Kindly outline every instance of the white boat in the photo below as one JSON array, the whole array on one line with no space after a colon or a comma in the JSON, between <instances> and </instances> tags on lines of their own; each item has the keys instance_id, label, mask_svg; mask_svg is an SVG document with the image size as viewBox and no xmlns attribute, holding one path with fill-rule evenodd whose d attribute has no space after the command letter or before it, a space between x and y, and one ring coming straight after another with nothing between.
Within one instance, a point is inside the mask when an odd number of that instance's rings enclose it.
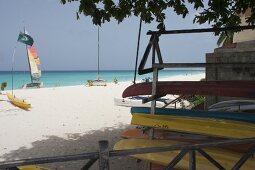
<instances>
[{"instance_id":1,"label":"white boat","mask_svg":"<svg viewBox=\"0 0 255 170\"><path fill-rule=\"evenodd\" d=\"M99 67L100 69L99 64L100 66L99 60L100 56L99 55L99 26L98 28L98 49L97 64L97 78L93 80L91 80L91 84L88 85L91 86L105 86L107 85L107 81L100 78L99 74L100 72L100 70Z\"/></svg>"},{"instance_id":2,"label":"white boat","mask_svg":"<svg viewBox=\"0 0 255 170\"><path fill-rule=\"evenodd\" d=\"M43 87L43 82L38 82L40 83L28 83L23 85L22 88L22 89L35 88L39 88Z\"/></svg>"},{"instance_id":3,"label":"white boat","mask_svg":"<svg viewBox=\"0 0 255 170\"><path fill-rule=\"evenodd\" d=\"M132 96L134 97L120 98L114 98L114 104L118 106L133 107L151 107L151 102L143 103L142 102L143 99L148 98L147 96ZM164 106L168 103L168 99L165 99L163 98L156 101L156 107L160 108Z\"/></svg>"},{"instance_id":4,"label":"white boat","mask_svg":"<svg viewBox=\"0 0 255 170\"><path fill-rule=\"evenodd\" d=\"M255 113L255 100L227 100L229 101L225 101L219 102L208 107L208 110L211 111L219 111L236 112L246 112Z\"/></svg>"},{"instance_id":5,"label":"white boat","mask_svg":"<svg viewBox=\"0 0 255 170\"><path fill-rule=\"evenodd\" d=\"M106 80L100 79L94 79L96 80L92 80L92 86L106 86L107 84Z\"/></svg>"}]
</instances>

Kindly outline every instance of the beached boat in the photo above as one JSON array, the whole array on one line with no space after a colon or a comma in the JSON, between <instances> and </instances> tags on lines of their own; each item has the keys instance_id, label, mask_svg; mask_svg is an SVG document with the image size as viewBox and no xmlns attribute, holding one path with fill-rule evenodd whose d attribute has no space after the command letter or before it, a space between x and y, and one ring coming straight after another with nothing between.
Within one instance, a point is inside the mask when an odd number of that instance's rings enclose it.
<instances>
[{"instance_id":1,"label":"beached boat","mask_svg":"<svg viewBox=\"0 0 255 170\"><path fill-rule=\"evenodd\" d=\"M197 134L185 133L181 132L177 132L161 129L154 128L154 134L153 139L158 139L171 140L175 139L179 141L186 142L203 142L215 140L222 140L226 138L214 137L205 135ZM125 138L123 139L135 138L144 139L148 139L149 137L149 129L143 130L145 129L135 128L133 129L129 129L120 133L120 137Z\"/></svg>"},{"instance_id":2,"label":"beached boat","mask_svg":"<svg viewBox=\"0 0 255 170\"><path fill-rule=\"evenodd\" d=\"M106 80L101 79L97 78L99 79L92 80L92 86L106 86L107 84Z\"/></svg>"},{"instance_id":3,"label":"beached boat","mask_svg":"<svg viewBox=\"0 0 255 170\"><path fill-rule=\"evenodd\" d=\"M131 96L133 97L121 98L114 98L114 104L118 106L135 107L151 107L151 102L149 102L143 103L143 99L149 98L146 96ZM159 107L160 108L165 106L169 100L170 99L161 98L156 101L156 107Z\"/></svg>"},{"instance_id":4,"label":"beached boat","mask_svg":"<svg viewBox=\"0 0 255 170\"><path fill-rule=\"evenodd\" d=\"M40 79L41 77L41 71L40 60L38 56L37 51L35 47L36 46L30 46L32 47L27 47L27 54L29 66L31 79L31 83L28 83L22 86L22 88L40 88L44 85L43 84Z\"/></svg>"},{"instance_id":5,"label":"beached boat","mask_svg":"<svg viewBox=\"0 0 255 170\"><path fill-rule=\"evenodd\" d=\"M255 100L227 100L229 101L225 101L219 102L208 107L208 110L211 111L218 111L235 112L244 112L255 113Z\"/></svg>"},{"instance_id":6,"label":"beached boat","mask_svg":"<svg viewBox=\"0 0 255 170\"><path fill-rule=\"evenodd\" d=\"M206 142L210 142L215 141L215 142L219 141L226 140L226 138L211 136L199 134L195 134L179 132L172 131L161 129L154 128L153 139L162 140L176 140L181 142L185 142L193 144L196 144ZM145 130L137 128L133 128L135 129L129 129L120 133L120 137L124 138L125 139L135 138L140 139L149 139L150 134L150 130L149 129ZM237 144L233 145L226 145L219 147L221 148L229 150L236 152L244 153L245 152L251 147L251 144Z\"/></svg>"},{"instance_id":7,"label":"beached boat","mask_svg":"<svg viewBox=\"0 0 255 170\"><path fill-rule=\"evenodd\" d=\"M99 35L99 26L98 29L98 48L97 63L97 78L95 80L91 80L91 82L90 86L105 86L107 85L107 81L100 78L99 74L100 72L100 62L99 58L100 59L99 42L100 42L99 37L100 33Z\"/></svg>"},{"instance_id":8,"label":"beached boat","mask_svg":"<svg viewBox=\"0 0 255 170\"><path fill-rule=\"evenodd\" d=\"M114 146L113 150L121 150L132 149L143 148L154 147L171 146L175 145L186 144L185 142L181 142L176 140L159 140L137 139L124 139L117 142ZM226 169L231 169L237 162L243 154L217 148L203 148L207 153L217 161ZM177 156L181 152L178 150L174 151L169 151L154 153L141 154L131 155L132 157L143 160L162 165L168 165L173 158ZM214 165L210 163L207 159L200 154L196 154L196 169L205 170L213 170L218 169ZM189 169L189 154L186 154L182 160L177 164L176 164L175 168L180 169ZM251 157L244 164L241 169L246 170L254 170L255 166L254 164L255 158Z\"/></svg>"},{"instance_id":9,"label":"beached boat","mask_svg":"<svg viewBox=\"0 0 255 170\"><path fill-rule=\"evenodd\" d=\"M10 102L14 105L20 108L27 110L30 108L31 108L31 104L28 103L21 99L19 99L7 92L6 93L6 94Z\"/></svg>"},{"instance_id":10,"label":"beached boat","mask_svg":"<svg viewBox=\"0 0 255 170\"><path fill-rule=\"evenodd\" d=\"M202 111L194 110L181 109L161 108L156 108L155 110L155 114L158 115L180 116L184 117L193 118L205 118L209 119L228 120L244 122L253 123L255 124L255 114L253 113L232 112L216 111L206 111L200 110ZM132 107L131 110L131 114L149 114L151 113L151 109L146 107Z\"/></svg>"},{"instance_id":11,"label":"beached boat","mask_svg":"<svg viewBox=\"0 0 255 170\"><path fill-rule=\"evenodd\" d=\"M254 94L255 85L255 81L178 81L174 82L170 81L162 81L157 83L157 87L156 91L158 96L164 96L168 94L187 95L193 94L194 95L220 96L236 97L251 98L255 98L255 92ZM138 83L130 86L126 88L123 92L122 97L127 97L141 95L151 95L152 89L152 83Z\"/></svg>"},{"instance_id":12,"label":"beached boat","mask_svg":"<svg viewBox=\"0 0 255 170\"><path fill-rule=\"evenodd\" d=\"M131 124L158 128L181 132L200 134L216 136L230 138L250 138L255 137L255 124L246 122L218 119L209 118L189 117L183 116L163 115L141 114L137 114L133 113L132 116Z\"/></svg>"}]
</instances>

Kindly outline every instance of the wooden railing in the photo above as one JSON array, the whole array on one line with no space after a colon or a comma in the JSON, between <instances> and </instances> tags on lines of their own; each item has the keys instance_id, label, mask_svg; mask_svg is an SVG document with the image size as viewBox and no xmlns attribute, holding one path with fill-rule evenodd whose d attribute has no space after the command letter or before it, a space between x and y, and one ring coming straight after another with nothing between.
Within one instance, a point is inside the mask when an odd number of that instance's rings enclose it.
<instances>
[{"instance_id":1,"label":"wooden railing","mask_svg":"<svg viewBox=\"0 0 255 170\"><path fill-rule=\"evenodd\" d=\"M27 159L12 161L4 162L0 162L0 169L6 169L11 170L19 166L32 165L60 162L74 161L90 159L80 170L85 170L90 168L98 159L99 163L99 170L109 170L110 168L109 161L111 157L124 156L132 155L137 154L141 154L161 152L169 151L180 150L180 153L170 162L166 168L166 170L170 170L174 168L177 163L187 154L189 154L189 169L196 170L196 152L198 152L213 164L217 168L222 170L226 169L216 160L204 151L204 148L211 147L217 147L229 145L244 144L248 143L252 145L235 164L231 170L236 170L240 169L247 159L251 157L255 151L255 138L249 138L245 139L235 139L218 141L214 142L214 141L210 142L195 144L186 144L167 146L160 147L142 148L133 149L125 150L110 150L109 145L107 140L99 141L99 151L97 152L84 153L71 155L67 155L51 157L47 157Z\"/></svg>"}]
</instances>

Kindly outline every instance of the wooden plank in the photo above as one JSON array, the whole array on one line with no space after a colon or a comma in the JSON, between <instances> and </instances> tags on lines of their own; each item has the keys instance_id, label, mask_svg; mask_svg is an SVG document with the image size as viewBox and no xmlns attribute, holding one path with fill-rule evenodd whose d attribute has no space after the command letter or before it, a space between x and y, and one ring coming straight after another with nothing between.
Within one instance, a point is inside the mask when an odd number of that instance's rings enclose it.
<instances>
[{"instance_id":1,"label":"wooden plank","mask_svg":"<svg viewBox=\"0 0 255 170\"><path fill-rule=\"evenodd\" d=\"M157 63L153 64L153 68L185 68L192 67L196 68L213 67L225 68L242 67L253 67L254 69L255 63L249 62L251 63L243 63L231 62L229 63L167 63L161 64Z\"/></svg>"},{"instance_id":2,"label":"wooden plank","mask_svg":"<svg viewBox=\"0 0 255 170\"><path fill-rule=\"evenodd\" d=\"M99 159L91 159L80 169L83 170L87 170Z\"/></svg>"},{"instance_id":3,"label":"wooden plank","mask_svg":"<svg viewBox=\"0 0 255 170\"><path fill-rule=\"evenodd\" d=\"M99 153L97 152L91 152L89 153L85 153L69 155L60 156L48 157L35 158L27 159L12 161L4 162L0 162L0 169L7 168L16 167L18 166L33 165L41 164L58 162L75 161L87 159L96 159L99 157Z\"/></svg>"},{"instance_id":4,"label":"wooden plank","mask_svg":"<svg viewBox=\"0 0 255 170\"><path fill-rule=\"evenodd\" d=\"M189 153L189 170L196 170L196 154L195 150L190 150Z\"/></svg>"},{"instance_id":5,"label":"wooden plank","mask_svg":"<svg viewBox=\"0 0 255 170\"><path fill-rule=\"evenodd\" d=\"M148 30L147 35L153 35L158 34L156 35L165 34L176 34L193 33L197 33L214 32L218 32L231 30L236 31L240 30L255 29L255 25L247 25L245 26L235 26L231 27L217 28L218 27L214 28L210 28L194 29L189 29L177 30L173 30L157 31L149 31Z\"/></svg>"},{"instance_id":6,"label":"wooden plank","mask_svg":"<svg viewBox=\"0 0 255 170\"><path fill-rule=\"evenodd\" d=\"M109 170L109 144L107 140L103 140L99 141L99 170Z\"/></svg>"}]
</instances>

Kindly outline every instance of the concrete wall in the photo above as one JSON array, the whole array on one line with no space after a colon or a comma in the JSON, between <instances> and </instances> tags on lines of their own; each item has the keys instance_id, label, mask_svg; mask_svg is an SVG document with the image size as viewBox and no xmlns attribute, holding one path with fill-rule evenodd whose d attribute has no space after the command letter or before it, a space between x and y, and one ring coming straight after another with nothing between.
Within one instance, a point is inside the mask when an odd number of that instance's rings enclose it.
<instances>
[{"instance_id":1,"label":"concrete wall","mask_svg":"<svg viewBox=\"0 0 255 170\"><path fill-rule=\"evenodd\" d=\"M222 47L215 49L213 53L206 54L206 63L227 63L231 62L231 63L235 62L240 63L240 62L249 63L255 63L255 30L245 30L234 34L233 44L227 47ZM209 82L209 80L255 80L255 65L252 67L234 66L231 68L222 68L218 67L214 68L206 68L206 78ZM206 107L210 105L220 101L233 99L235 98L219 97L213 97L209 96L211 97L206 97ZM240 14L241 21L242 21L241 25L248 25L245 20L246 17L251 16L251 9L248 9L244 14Z\"/></svg>"},{"instance_id":2,"label":"concrete wall","mask_svg":"<svg viewBox=\"0 0 255 170\"><path fill-rule=\"evenodd\" d=\"M251 42L245 44L239 43L238 45L237 43L235 48L221 48L215 49L215 52L206 54L206 62L209 63L223 63L244 62L255 63L255 41L251 41ZM210 67L206 68L206 77L207 81L212 80L255 80L255 64L253 67L241 66L234 66L231 68L226 68L218 67L214 68ZM206 101L207 99L206 106L210 106L212 104L225 100L233 99L235 98L217 97L208 97L207 96Z\"/></svg>"},{"instance_id":3,"label":"concrete wall","mask_svg":"<svg viewBox=\"0 0 255 170\"><path fill-rule=\"evenodd\" d=\"M255 30L245 30L234 34L233 41L235 43L250 41L255 40ZM244 14L240 14L241 21L241 25L248 25L248 23L246 23L246 18L250 16L251 16L251 9L248 9Z\"/></svg>"}]
</instances>

